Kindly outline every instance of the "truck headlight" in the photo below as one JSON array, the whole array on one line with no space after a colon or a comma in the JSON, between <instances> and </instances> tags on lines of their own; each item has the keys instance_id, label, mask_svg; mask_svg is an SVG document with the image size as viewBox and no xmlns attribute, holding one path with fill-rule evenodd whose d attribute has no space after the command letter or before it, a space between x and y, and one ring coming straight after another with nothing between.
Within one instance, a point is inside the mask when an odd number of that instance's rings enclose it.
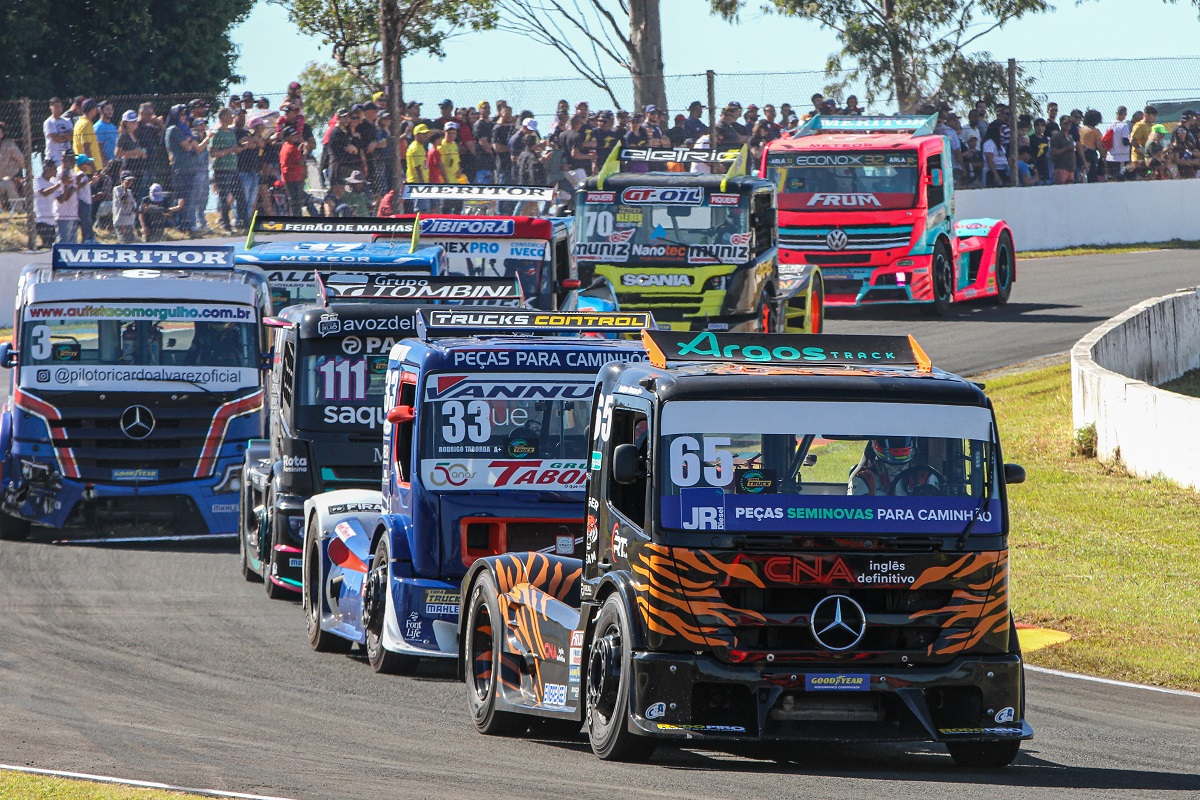
<instances>
[{"instance_id":1,"label":"truck headlight","mask_svg":"<svg viewBox=\"0 0 1200 800\"><path fill-rule=\"evenodd\" d=\"M727 290L729 284L730 276L726 275L721 275L708 278L702 287L702 291L723 291Z\"/></svg>"},{"instance_id":2,"label":"truck headlight","mask_svg":"<svg viewBox=\"0 0 1200 800\"><path fill-rule=\"evenodd\" d=\"M227 467L220 481L213 489L214 494L227 494L240 492L241 486L241 464L235 463Z\"/></svg>"}]
</instances>

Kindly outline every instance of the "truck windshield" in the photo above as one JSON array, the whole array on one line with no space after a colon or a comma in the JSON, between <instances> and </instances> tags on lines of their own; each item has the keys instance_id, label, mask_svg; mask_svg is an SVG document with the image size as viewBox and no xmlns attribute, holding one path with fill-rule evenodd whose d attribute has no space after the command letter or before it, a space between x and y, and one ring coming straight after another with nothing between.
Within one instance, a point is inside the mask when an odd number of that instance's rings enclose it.
<instances>
[{"instance_id":1,"label":"truck windshield","mask_svg":"<svg viewBox=\"0 0 1200 800\"><path fill-rule=\"evenodd\" d=\"M662 527L679 529L814 533L959 534L976 513L975 533L1000 532L1000 507L994 487L991 417L986 408L876 403L747 401L677 402L663 406L660 458Z\"/></svg>"},{"instance_id":2,"label":"truck windshield","mask_svg":"<svg viewBox=\"0 0 1200 800\"><path fill-rule=\"evenodd\" d=\"M20 354L22 385L59 389L107 389L116 391L165 390L161 383L177 381L198 384L209 390L223 390L258 384L259 345L255 310L251 307L215 304L163 304L102 301L95 303L51 303L30 305L23 314Z\"/></svg>"},{"instance_id":3,"label":"truck windshield","mask_svg":"<svg viewBox=\"0 0 1200 800\"><path fill-rule=\"evenodd\" d=\"M425 486L441 491L462 491L484 489L581 490L586 470L587 439L594 374L541 374L431 375L425 385L424 403L418 415L420 469Z\"/></svg>"},{"instance_id":4,"label":"truck windshield","mask_svg":"<svg viewBox=\"0 0 1200 800\"><path fill-rule=\"evenodd\" d=\"M346 349L361 350L361 343L347 349L339 339L301 340L301 350L298 395L300 403L297 413L297 424L304 430L323 430L350 433L382 430L384 391L388 359L387 354L345 354Z\"/></svg>"},{"instance_id":5,"label":"truck windshield","mask_svg":"<svg viewBox=\"0 0 1200 800\"><path fill-rule=\"evenodd\" d=\"M735 194L707 193L697 186L685 190L676 189L669 204L641 203L641 197L663 189L639 188L626 189L622 192L585 192L576 223L576 258L582 261L681 261L688 263L742 262L749 259L750 232L746 198ZM598 202L586 198L599 196L613 199L609 202Z\"/></svg>"},{"instance_id":6,"label":"truck windshield","mask_svg":"<svg viewBox=\"0 0 1200 800\"><path fill-rule=\"evenodd\" d=\"M871 210L876 209L906 209L916 207L919 167L918 152L851 152L838 150L829 152L809 151L782 151L768 153L766 177L776 184L779 209L787 211Z\"/></svg>"}]
</instances>

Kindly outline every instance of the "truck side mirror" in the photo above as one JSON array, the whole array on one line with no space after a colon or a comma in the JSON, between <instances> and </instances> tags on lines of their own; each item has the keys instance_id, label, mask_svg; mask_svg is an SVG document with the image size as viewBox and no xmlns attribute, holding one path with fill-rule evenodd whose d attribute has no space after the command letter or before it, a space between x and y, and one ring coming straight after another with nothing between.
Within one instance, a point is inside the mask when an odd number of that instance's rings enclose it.
<instances>
[{"instance_id":1,"label":"truck side mirror","mask_svg":"<svg viewBox=\"0 0 1200 800\"><path fill-rule=\"evenodd\" d=\"M613 451L612 458L612 477L618 483L624 485L631 484L647 476L637 445L626 443L617 446Z\"/></svg>"},{"instance_id":2,"label":"truck side mirror","mask_svg":"<svg viewBox=\"0 0 1200 800\"><path fill-rule=\"evenodd\" d=\"M263 371L270 371L273 364L273 351L267 351L260 354L260 360L259 369Z\"/></svg>"},{"instance_id":3,"label":"truck side mirror","mask_svg":"<svg viewBox=\"0 0 1200 800\"><path fill-rule=\"evenodd\" d=\"M409 405L398 405L387 412L386 418L388 422L395 424L399 424L412 422L415 418L414 408Z\"/></svg>"},{"instance_id":4,"label":"truck side mirror","mask_svg":"<svg viewBox=\"0 0 1200 800\"><path fill-rule=\"evenodd\" d=\"M944 180L943 173L940 168L932 168L926 182L931 186L935 187L939 187L943 186Z\"/></svg>"},{"instance_id":5,"label":"truck side mirror","mask_svg":"<svg viewBox=\"0 0 1200 800\"><path fill-rule=\"evenodd\" d=\"M1004 477L1005 483L1010 485L1023 483L1026 479L1026 471L1021 465L1008 463L1004 464Z\"/></svg>"},{"instance_id":6,"label":"truck side mirror","mask_svg":"<svg viewBox=\"0 0 1200 800\"><path fill-rule=\"evenodd\" d=\"M276 317L263 317L263 324L268 327L275 328L291 328L294 326L291 322Z\"/></svg>"},{"instance_id":7,"label":"truck side mirror","mask_svg":"<svg viewBox=\"0 0 1200 800\"><path fill-rule=\"evenodd\" d=\"M4 342L0 344L0 367L11 368L17 365L19 353L13 347L11 342Z\"/></svg>"}]
</instances>

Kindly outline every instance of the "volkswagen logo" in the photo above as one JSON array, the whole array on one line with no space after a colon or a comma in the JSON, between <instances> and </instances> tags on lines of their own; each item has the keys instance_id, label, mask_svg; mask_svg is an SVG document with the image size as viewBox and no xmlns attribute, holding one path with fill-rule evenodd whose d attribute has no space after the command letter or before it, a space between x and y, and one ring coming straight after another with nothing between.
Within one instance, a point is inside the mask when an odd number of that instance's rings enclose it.
<instances>
[{"instance_id":1,"label":"volkswagen logo","mask_svg":"<svg viewBox=\"0 0 1200 800\"><path fill-rule=\"evenodd\" d=\"M127 408L122 414L119 421L121 431L129 438L137 440L145 439L152 433L156 424L156 420L149 408L141 405L134 405Z\"/></svg>"},{"instance_id":2,"label":"volkswagen logo","mask_svg":"<svg viewBox=\"0 0 1200 800\"><path fill-rule=\"evenodd\" d=\"M854 600L844 595L830 595L819 601L814 607L810 617L810 628L817 643L830 651L843 651L855 646L862 639L866 629L866 615L861 606Z\"/></svg>"},{"instance_id":3,"label":"volkswagen logo","mask_svg":"<svg viewBox=\"0 0 1200 800\"><path fill-rule=\"evenodd\" d=\"M826 243L829 250L836 251L841 251L848 245L848 237L844 230L839 228L831 231L826 237Z\"/></svg>"}]
</instances>

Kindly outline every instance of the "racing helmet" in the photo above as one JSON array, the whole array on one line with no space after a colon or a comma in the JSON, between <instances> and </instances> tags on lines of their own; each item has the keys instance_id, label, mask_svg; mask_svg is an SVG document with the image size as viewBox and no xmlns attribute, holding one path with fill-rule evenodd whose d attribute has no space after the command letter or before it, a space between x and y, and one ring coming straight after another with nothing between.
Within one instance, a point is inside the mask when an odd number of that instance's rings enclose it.
<instances>
[{"instance_id":1,"label":"racing helmet","mask_svg":"<svg viewBox=\"0 0 1200 800\"><path fill-rule=\"evenodd\" d=\"M871 440L871 449L876 459L885 463L896 465L910 463L914 456L915 441L914 437L887 437Z\"/></svg>"}]
</instances>

